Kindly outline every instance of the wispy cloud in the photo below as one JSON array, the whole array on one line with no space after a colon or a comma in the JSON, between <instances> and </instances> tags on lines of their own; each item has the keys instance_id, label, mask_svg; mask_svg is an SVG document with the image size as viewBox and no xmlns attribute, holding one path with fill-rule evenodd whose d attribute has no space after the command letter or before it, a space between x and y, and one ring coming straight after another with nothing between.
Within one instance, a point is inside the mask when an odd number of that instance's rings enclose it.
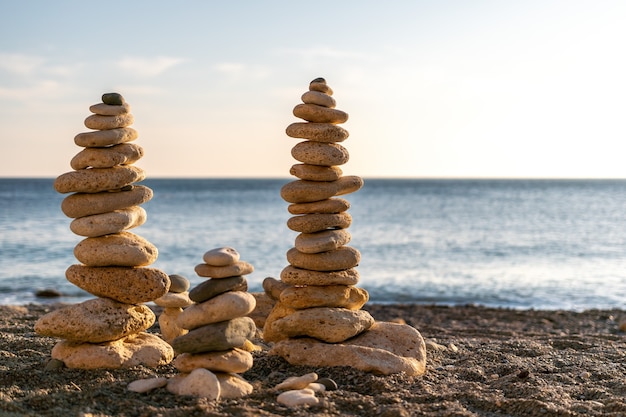
<instances>
[{"instance_id":1,"label":"wispy cloud","mask_svg":"<svg viewBox=\"0 0 626 417\"><path fill-rule=\"evenodd\" d=\"M45 61L43 57L22 54L10 53L0 53L0 68L10 73L20 75L28 75L33 73L37 69L42 66Z\"/></svg>"},{"instance_id":2,"label":"wispy cloud","mask_svg":"<svg viewBox=\"0 0 626 417\"><path fill-rule=\"evenodd\" d=\"M151 77L159 75L171 68L185 61L183 58L173 57L159 56L157 57L148 58L128 57L124 58L117 63L118 67L136 74L140 76L147 76Z\"/></svg>"},{"instance_id":3,"label":"wispy cloud","mask_svg":"<svg viewBox=\"0 0 626 417\"><path fill-rule=\"evenodd\" d=\"M251 66L243 63L229 62L222 62L214 65L213 69L217 72L232 79L239 79L243 77L254 80L266 79L272 72L269 68L261 66Z\"/></svg>"},{"instance_id":4,"label":"wispy cloud","mask_svg":"<svg viewBox=\"0 0 626 417\"><path fill-rule=\"evenodd\" d=\"M0 98L21 101L50 96L59 92L61 88L59 82L48 80L44 80L27 87L9 88L0 86Z\"/></svg>"},{"instance_id":5,"label":"wispy cloud","mask_svg":"<svg viewBox=\"0 0 626 417\"><path fill-rule=\"evenodd\" d=\"M286 56L293 56L302 58L313 59L371 59L373 55L359 52L343 50L326 46L315 46L317 47L303 48L280 48L273 50L277 55Z\"/></svg>"}]
</instances>

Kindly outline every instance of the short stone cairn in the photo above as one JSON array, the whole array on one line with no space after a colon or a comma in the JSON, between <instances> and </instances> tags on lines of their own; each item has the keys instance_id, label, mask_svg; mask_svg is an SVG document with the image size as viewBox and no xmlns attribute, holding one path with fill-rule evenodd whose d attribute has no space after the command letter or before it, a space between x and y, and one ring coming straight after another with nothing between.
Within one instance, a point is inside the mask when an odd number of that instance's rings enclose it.
<instances>
[{"instance_id":1,"label":"short stone cairn","mask_svg":"<svg viewBox=\"0 0 626 417\"><path fill-rule=\"evenodd\" d=\"M256 327L254 321L248 316L255 308L256 302L254 296L247 292L248 287L245 275L252 273L254 269L252 265L240 259L240 255L235 249L228 247L220 247L206 252L203 257L204 263L197 265L194 269L199 276L209 278L189 291L189 297L194 303L178 314L176 318L177 327L187 332L173 339L171 343L177 355L173 364L183 374L168 381L167 390L179 395L192 395L215 400L222 398L238 398L252 393L252 386L239 375L253 367L253 357L250 351L254 346L250 340L256 335Z\"/></svg>"},{"instance_id":2,"label":"short stone cairn","mask_svg":"<svg viewBox=\"0 0 626 417\"><path fill-rule=\"evenodd\" d=\"M360 278L356 269L361 257L359 251L346 245L352 240L347 230L353 220L347 212L351 205L339 196L358 191L364 184L359 176L344 176L339 166L348 162L349 156L347 149L338 143L348 139L348 131L337 125L348 121L348 114L336 108L332 90L323 78L318 78L309 83L309 90L301 96L303 103L295 106L292 114L306 121L290 124L285 131L289 137L306 139L292 147L291 155L301 163L292 166L290 173L299 179L282 186L281 197L290 204L288 210L293 216L286 222L289 229L300 233L295 240L295 246L287 252L288 266L281 271L280 280L268 278L262 283L266 294L277 301L266 320L263 329L263 340L274 344L268 353L282 356L293 365L326 366L351 366L362 370L385 374L405 372L411 375L419 375L425 371L425 344L419 332L411 326L378 322L366 311L361 309L368 300L368 292L355 286Z\"/></svg>"},{"instance_id":3,"label":"short stone cairn","mask_svg":"<svg viewBox=\"0 0 626 417\"><path fill-rule=\"evenodd\" d=\"M74 171L60 175L54 183L55 190L60 193L72 193L62 201L62 211L73 220L69 226L73 233L86 237L74 248L74 254L80 264L71 265L66 272L67 280L98 298L60 308L41 317L34 326L37 334L64 339L55 345L52 351L52 358L63 362L66 367L84 369L132 367L141 364L151 367L170 363L174 353L171 346L155 335L145 332L156 320L155 314L144 304L166 294L170 286L169 276L158 269L146 267L157 259L158 251L154 245L128 230L141 225L146 221L146 212L140 205L150 200L153 194L150 188L134 184L145 179L145 172L132 164L143 156L143 148L131 142L138 137L137 131L129 127L134 121L129 106L118 93L109 93L102 96L103 102L90 106L91 115L85 119L85 126L93 131L78 134L73 141L83 149L69 162Z\"/></svg>"},{"instance_id":4,"label":"short stone cairn","mask_svg":"<svg viewBox=\"0 0 626 417\"><path fill-rule=\"evenodd\" d=\"M169 343L177 337L188 333L188 330L181 328L177 323L178 316L183 312L183 308L187 307L193 304L189 297L189 291L190 283L188 279L178 274L169 275L171 285L168 293L153 302L164 309L158 318L158 322L163 339Z\"/></svg>"}]
</instances>

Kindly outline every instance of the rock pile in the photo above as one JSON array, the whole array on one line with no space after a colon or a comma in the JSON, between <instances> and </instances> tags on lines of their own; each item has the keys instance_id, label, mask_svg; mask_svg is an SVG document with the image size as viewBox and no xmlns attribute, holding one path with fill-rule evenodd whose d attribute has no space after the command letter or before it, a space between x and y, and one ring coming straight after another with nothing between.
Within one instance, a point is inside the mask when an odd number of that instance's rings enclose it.
<instances>
[{"instance_id":1,"label":"rock pile","mask_svg":"<svg viewBox=\"0 0 626 417\"><path fill-rule=\"evenodd\" d=\"M351 205L339 196L358 191L364 184L359 176L344 176L340 166L349 160L348 150L338 143L348 139L348 131L337 125L346 122L349 114L336 109L332 90L322 77L310 82L309 90L301 96L303 103L295 106L292 114L306 121L290 124L286 130L288 136L305 140L295 145L290 154L301 163L292 166L290 173L299 179L286 184L281 190L281 197L290 204L288 210L293 216L286 222L289 229L300 233L295 240L295 246L287 252L288 265L280 274L281 281L269 278L264 281L265 294L277 301L266 320L263 330L264 341L275 343L269 353L279 355L295 365L328 366L352 366L362 370L383 373L406 372L412 375L422 374L425 369L425 350L423 338L413 327L405 326L400 330L390 323L377 323L367 311L361 309L368 300L368 292L355 286L360 279L356 267L360 261L360 251L346 245L352 240L347 230L353 220L347 212ZM408 338L397 345L389 341L399 342L396 332Z\"/></svg>"},{"instance_id":2,"label":"rock pile","mask_svg":"<svg viewBox=\"0 0 626 417\"><path fill-rule=\"evenodd\" d=\"M168 293L153 302L163 308L163 312L159 315L158 321L163 339L169 343L177 337L188 333L188 330L181 328L177 323L178 316L182 313L184 308L193 304L193 301L190 300L188 291L190 284L188 279L180 275L174 274L169 275L171 285Z\"/></svg>"},{"instance_id":3,"label":"rock pile","mask_svg":"<svg viewBox=\"0 0 626 417\"><path fill-rule=\"evenodd\" d=\"M61 210L73 220L69 226L73 233L86 237L74 248L74 256L82 263L69 266L65 274L68 281L97 297L79 304L67 306L43 316L35 325L35 331L42 335L63 339L52 349L52 357L63 362L68 367L85 369L130 367L140 364L152 367L168 363L173 359L173 349L157 336L143 332L154 324L156 316L144 303L159 298L168 292L171 283L167 275L158 269L146 267L157 259L158 251L153 244L128 230L141 225L146 221L146 212L140 205L150 200L153 194L150 188L134 184L145 179L144 171L132 164L143 156L143 148L131 142L138 137L137 131L129 127L134 121L129 106L118 93L102 95L102 102L90 107L91 115L85 119L85 126L93 131L78 134L74 139L76 144L84 148L69 163L74 170L61 175L54 182L54 189L60 193L73 193L63 200Z\"/></svg>"},{"instance_id":4,"label":"rock pile","mask_svg":"<svg viewBox=\"0 0 626 417\"><path fill-rule=\"evenodd\" d=\"M208 278L189 292L189 299L195 303L180 312L176 318L176 326L189 332L173 339L171 344L178 355L172 364L183 374L168 381L168 390L176 394L201 396L211 399L241 397L252 393L252 386L237 374L249 370L253 364L253 357L249 350L252 338L256 335L256 323L248 316L255 308L256 302L254 296L247 292L248 285L245 276L253 272L253 265L241 260L239 253L233 248L223 247L207 251L203 257L204 263L197 265L195 271L199 276Z\"/></svg>"}]
</instances>

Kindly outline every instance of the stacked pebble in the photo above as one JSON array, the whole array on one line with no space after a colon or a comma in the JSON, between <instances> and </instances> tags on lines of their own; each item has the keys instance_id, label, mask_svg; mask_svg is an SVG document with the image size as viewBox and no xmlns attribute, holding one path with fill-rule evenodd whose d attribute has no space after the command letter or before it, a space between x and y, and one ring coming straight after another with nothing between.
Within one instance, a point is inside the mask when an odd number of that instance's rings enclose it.
<instances>
[{"instance_id":1,"label":"stacked pebble","mask_svg":"<svg viewBox=\"0 0 626 417\"><path fill-rule=\"evenodd\" d=\"M95 131L78 134L74 139L76 144L84 148L70 162L73 171L61 175L54 182L54 189L60 193L73 193L62 201L62 211L73 220L69 227L75 234L86 237L74 248L74 255L82 263L68 267L65 277L75 285L98 297L80 304L68 306L45 315L35 325L36 333L64 339L53 348L52 357L65 363L68 367L85 369L130 367L142 363L148 366L156 366L170 362L173 357L173 349L157 336L143 332L155 323L156 316L144 303L159 298L168 292L170 281L168 275L158 269L146 267L157 259L158 252L155 246L143 238L127 231L146 222L146 211L139 205L150 200L153 194L150 188L134 184L145 179L144 171L132 165L143 156L143 148L130 142L138 137L137 131L129 127L134 121L129 106L118 93L111 93L102 95L102 103L90 106L91 115L85 119L85 126Z\"/></svg>"},{"instance_id":2,"label":"stacked pebble","mask_svg":"<svg viewBox=\"0 0 626 417\"><path fill-rule=\"evenodd\" d=\"M286 252L289 264L281 273L281 282L268 277L264 282L264 288L268 296L275 298L277 303L267 318L264 328L264 339L269 342L304 336L308 336L329 343L340 343L369 329L375 321L369 313L361 309L368 299L367 291L356 287L359 277L356 267L361 259L359 251L346 245L351 239L348 229L352 220L347 211L351 205L345 199L336 197L359 190L364 183L359 176L344 176L340 166L349 160L348 150L338 143L348 138L348 131L336 125L348 120L347 113L336 109L332 90L323 78L317 78L310 83L308 91L302 95L303 104L296 105L292 114L306 121L291 124L285 131L289 137L307 139L292 147L292 156L301 163L292 166L290 173L299 179L285 185L281 190L281 197L290 204L288 210L293 215L286 224L292 230L300 233L295 240L295 247Z\"/></svg>"},{"instance_id":3,"label":"stacked pebble","mask_svg":"<svg viewBox=\"0 0 626 417\"><path fill-rule=\"evenodd\" d=\"M212 399L241 397L252 393L252 386L237 374L249 370L253 364L253 358L250 352L251 339L256 335L256 325L248 315L254 310L256 302L254 296L247 292L247 282L245 275L252 273L254 269L252 265L240 259L239 253L233 248L223 247L207 251L203 257L204 263L197 265L195 271L199 276L208 278L189 292L189 298L195 303L182 311L176 318L177 326L189 332L172 340L171 344L178 355L174 361L174 366L184 375L168 381L168 390L176 394L201 396Z\"/></svg>"},{"instance_id":4,"label":"stacked pebble","mask_svg":"<svg viewBox=\"0 0 626 417\"><path fill-rule=\"evenodd\" d=\"M194 303L190 300L188 291L190 286L189 280L181 275L173 274L169 276L171 284L168 293L154 301L155 304L163 308L163 312L159 316L158 320L162 338L170 344L174 338L185 334L189 331L178 326L177 321L178 316L184 311L182 309Z\"/></svg>"}]
</instances>

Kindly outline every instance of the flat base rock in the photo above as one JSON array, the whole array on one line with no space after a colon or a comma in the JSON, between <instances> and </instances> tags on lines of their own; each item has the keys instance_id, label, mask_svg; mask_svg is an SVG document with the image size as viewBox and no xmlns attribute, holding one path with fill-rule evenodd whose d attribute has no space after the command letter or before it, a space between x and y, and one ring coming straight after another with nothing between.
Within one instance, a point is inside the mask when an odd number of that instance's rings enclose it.
<instances>
[{"instance_id":1,"label":"flat base rock","mask_svg":"<svg viewBox=\"0 0 626 417\"><path fill-rule=\"evenodd\" d=\"M424 341L419 331L408 325L385 322L376 322L369 330L345 342L338 344L330 344L309 338L289 339L278 342L270 349L269 354L281 356L291 364L320 367L349 366L367 372L386 375L403 372L411 376L418 376L424 374L426 367L426 350Z\"/></svg>"},{"instance_id":2,"label":"flat base rock","mask_svg":"<svg viewBox=\"0 0 626 417\"><path fill-rule=\"evenodd\" d=\"M152 368L167 364L172 361L174 354L172 347L156 335L142 332L115 341L98 344L82 343L74 343L66 341L59 342L52 348L52 358L62 361L68 368L87 369L112 369L127 368L142 365Z\"/></svg>"}]
</instances>

